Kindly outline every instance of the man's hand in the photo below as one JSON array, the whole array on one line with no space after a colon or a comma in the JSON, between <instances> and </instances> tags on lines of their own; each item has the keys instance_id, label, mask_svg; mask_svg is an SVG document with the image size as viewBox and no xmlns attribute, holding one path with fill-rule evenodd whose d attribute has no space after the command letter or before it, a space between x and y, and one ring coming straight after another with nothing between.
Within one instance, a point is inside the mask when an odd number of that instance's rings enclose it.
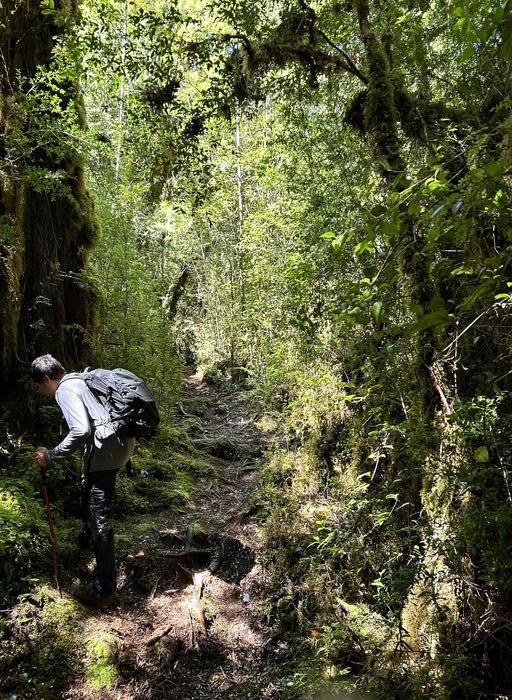
<instances>
[{"instance_id":1,"label":"man's hand","mask_svg":"<svg viewBox=\"0 0 512 700\"><path fill-rule=\"evenodd\" d=\"M43 469L47 466L49 462L48 455L48 451L46 447L38 447L33 456L34 461L39 469Z\"/></svg>"}]
</instances>

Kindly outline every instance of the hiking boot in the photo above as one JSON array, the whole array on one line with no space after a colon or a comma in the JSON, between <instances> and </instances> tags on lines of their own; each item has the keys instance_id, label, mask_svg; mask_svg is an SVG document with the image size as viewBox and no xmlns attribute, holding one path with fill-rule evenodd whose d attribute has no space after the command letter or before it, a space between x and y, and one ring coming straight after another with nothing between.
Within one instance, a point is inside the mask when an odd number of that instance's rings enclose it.
<instances>
[{"instance_id":1,"label":"hiking boot","mask_svg":"<svg viewBox=\"0 0 512 700\"><path fill-rule=\"evenodd\" d=\"M99 608L105 608L110 606L115 602L116 596L115 591L108 593L99 591L91 584L87 585L88 586L73 585L70 590L71 595L80 602L88 607Z\"/></svg>"}]
</instances>

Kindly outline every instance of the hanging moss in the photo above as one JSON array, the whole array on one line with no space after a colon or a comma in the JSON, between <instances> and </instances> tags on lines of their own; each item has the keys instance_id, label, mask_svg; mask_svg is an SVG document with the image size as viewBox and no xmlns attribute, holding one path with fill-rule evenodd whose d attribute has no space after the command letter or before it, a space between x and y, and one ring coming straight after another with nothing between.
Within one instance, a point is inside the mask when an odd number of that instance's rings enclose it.
<instances>
[{"instance_id":1,"label":"hanging moss","mask_svg":"<svg viewBox=\"0 0 512 700\"><path fill-rule=\"evenodd\" d=\"M368 89L363 90L358 92L350 101L346 109L344 117L344 122L356 129L361 134L366 134L366 123L364 115L365 105L368 95Z\"/></svg>"},{"instance_id":2,"label":"hanging moss","mask_svg":"<svg viewBox=\"0 0 512 700\"><path fill-rule=\"evenodd\" d=\"M154 87L147 87L143 92L144 99L153 109L162 109L165 105L173 103L175 99L181 84L180 79L172 78L163 85L158 85Z\"/></svg>"},{"instance_id":3,"label":"hanging moss","mask_svg":"<svg viewBox=\"0 0 512 700\"><path fill-rule=\"evenodd\" d=\"M447 124L461 124L464 118L461 112L448 106L441 102L423 100L400 86L395 85L393 91L394 105L397 117L404 132L407 136L423 143L427 142L441 129L445 129ZM369 90L365 89L358 92L350 101L345 111L344 122L356 129L364 136L367 132L369 125L365 118L367 101L369 94Z\"/></svg>"}]
</instances>

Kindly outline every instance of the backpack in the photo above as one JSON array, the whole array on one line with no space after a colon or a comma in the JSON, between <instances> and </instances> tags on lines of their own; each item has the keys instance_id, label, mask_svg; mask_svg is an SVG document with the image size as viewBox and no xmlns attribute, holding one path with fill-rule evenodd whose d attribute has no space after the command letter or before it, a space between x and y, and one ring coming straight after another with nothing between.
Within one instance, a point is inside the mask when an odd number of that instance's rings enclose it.
<instances>
[{"instance_id":1,"label":"backpack","mask_svg":"<svg viewBox=\"0 0 512 700\"><path fill-rule=\"evenodd\" d=\"M116 434L122 437L151 437L156 434L160 418L156 404L145 383L133 373L125 369L117 368L112 370L100 369L94 369L87 367L80 375L96 398L106 409L114 426Z\"/></svg>"}]
</instances>

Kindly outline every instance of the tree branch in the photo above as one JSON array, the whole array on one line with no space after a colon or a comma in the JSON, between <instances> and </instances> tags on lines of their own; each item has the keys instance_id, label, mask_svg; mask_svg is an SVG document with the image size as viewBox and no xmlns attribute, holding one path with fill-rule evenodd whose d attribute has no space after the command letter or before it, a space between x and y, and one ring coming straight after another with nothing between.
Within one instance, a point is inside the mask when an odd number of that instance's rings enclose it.
<instances>
[{"instance_id":1,"label":"tree branch","mask_svg":"<svg viewBox=\"0 0 512 700\"><path fill-rule=\"evenodd\" d=\"M368 84L368 80L366 76L361 72L345 51L344 51L339 47L321 30L317 29L318 33L326 42L343 56L347 64L346 70L352 73L362 81L366 85Z\"/></svg>"}]
</instances>

